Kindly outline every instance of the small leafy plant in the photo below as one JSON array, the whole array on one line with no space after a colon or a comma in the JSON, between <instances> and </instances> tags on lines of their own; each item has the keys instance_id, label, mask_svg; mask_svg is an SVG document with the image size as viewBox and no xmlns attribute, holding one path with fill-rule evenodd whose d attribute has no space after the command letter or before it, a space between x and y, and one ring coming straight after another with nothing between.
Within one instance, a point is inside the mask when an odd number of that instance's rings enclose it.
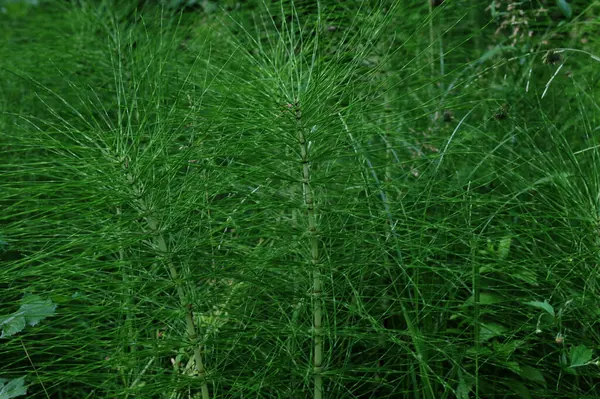
<instances>
[{"instance_id":1,"label":"small leafy plant","mask_svg":"<svg viewBox=\"0 0 600 399\"><path fill-rule=\"evenodd\" d=\"M24 384L25 381L25 377L15 378L11 380L0 378L0 399L8 399L24 395L27 393L26 388Z\"/></svg>"},{"instance_id":2,"label":"small leafy plant","mask_svg":"<svg viewBox=\"0 0 600 399\"><path fill-rule=\"evenodd\" d=\"M31 294L25 294L21 300L19 309L11 314L0 316L0 325L1 331L0 338L8 338L22 331L27 325L31 326L35 326L41 321L55 314L56 306L50 299L44 299L39 296ZM14 379L8 379L0 378L0 399L8 399L24 395L28 392L25 383L25 376Z\"/></svg>"}]
</instances>

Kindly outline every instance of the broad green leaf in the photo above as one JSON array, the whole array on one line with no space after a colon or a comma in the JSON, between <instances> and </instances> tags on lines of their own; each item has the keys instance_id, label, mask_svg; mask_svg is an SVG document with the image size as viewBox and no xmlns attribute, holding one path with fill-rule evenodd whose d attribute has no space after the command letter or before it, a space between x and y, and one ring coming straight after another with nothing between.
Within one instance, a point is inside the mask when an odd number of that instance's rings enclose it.
<instances>
[{"instance_id":1,"label":"broad green leaf","mask_svg":"<svg viewBox=\"0 0 600 399\"><path fill-rule=\"evenodd\" d=\"M26 294L22 300L22 304L18 312L21 312L30 326L35 326L40 321L55 314L56 305L49 299L44 300L38 296Z\"/></svg>"},{"instance_id":2,"label":"broad green leaf","mask_svg":"<svg viewBox=\"0 0 600 399\"><path fill-rule=\"evenodd\" d=\"M572 17L572 11L571 7L567 1L565 0L557 0L557 4L559 8L565 17L570 18Z\"/></svg>"},{"instance_id":3,"label":"broad green leaf","mask_svg":"<svg viewBox=\"0 0 600 399\"><path fill-rule=\"evenodd\" d=\"M26 324L26 319L21 315L14 313L7 316L3 316L0 320L0 326L2 329L2 333L0 334L0 338L9 337L21 331L25 328Z\"/></svg>"},{"instance_id":4,"label":"broad green leaf","mask_svg":"<svg viewBox=\"0 0 600 399\"><path fill-rule=\"evenodd\" d=\"M0 338L8 337L20 332L24 329L27 324L34 326L39 322L47 317L51 316L55 313L56 305L50 300L44 300L36 295L26 294L22 299L20 309L10 315L0 316L0 327L2 331Z\"/></svg>"},{"instance_id":5,"label":"broad green leaf","mask_svg":"<svg viewBox=\"0 0 600 399\"><path fill-rule=\"evenodd\" d=\"M525 379L532 381L537 382L544 384L546 383L545 379L543 375L538 369L528 366L522 366L520 376Z\"/></svg>"},{"instance_id":6,"label":"broad green leaf","mask_svg":"<svg viewBox=\"0 0 600 399\"><path fill-rule=\"evenodd\" d=\"M570 367L578 367L583 366L591 360L593 356L593 351L584 345L579 345L571 350L570 355Z\"/></svg>"},{"instance_id":7,"label":"broad green leaf","mask_svg":"<svg viewBox=\"0 0 600 399\"><path fill-rule=\"evenodd\" d=\"M24 395L26 395L27 391L24 385L25 377L21 377L16 379L10 380L5 384L2 382L0 386L0 399L9 399Z\"/></svg>"},{"instance_id":8,"label":"broad green leaf","mask_svg":"<svg viewBox=\"0 0 600 399\"><path fill-rule=\"evenodd\" d=\"M507 331L507 328L503 326L496 323L482 323L480 330L480 336L479 338L480 342L484 342L488 340L497 336L503 335L503 333Z\"/></svg>"},{"instance_id":9,"label":"broad green leaf","mask_svg":"<svg viewBox=\"0 0 600 399\"><path fill-rule=\"evenodd\" d=\"M512 237L508 236L501 239L498 245L497 252L499 259L503 260L507 258L509 254L512 240Z\"/></svg>"},{"instance_id":10,"label":"broad green leaf","mask_svg":"<svg viewBox=\"0 0 600 399\"><path fill-rule=\"evenodd\" d=\"M551 305L545 300L544 302L536 301L525 302L524 304L535 307L539 309L541 309L545 311L549 314L554 318L555 316L555 312L553 306Z\"/></svg>"}]
</instances>

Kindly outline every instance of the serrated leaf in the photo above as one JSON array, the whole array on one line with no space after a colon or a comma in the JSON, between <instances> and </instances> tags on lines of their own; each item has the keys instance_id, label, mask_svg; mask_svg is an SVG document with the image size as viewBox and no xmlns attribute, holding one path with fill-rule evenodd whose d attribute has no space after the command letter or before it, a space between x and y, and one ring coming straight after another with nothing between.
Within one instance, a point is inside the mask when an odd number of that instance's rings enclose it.
<instances>
[{"instance_id":1,"label":"serrated leaf","mask_svg":"<svg viewBox=\"0 0 600 399\"><path fill-rule=\"evenodd\" d=\"M9 399L24 395L26 395L27 391L24 384L25 380L25 377L22 377L8 381L5 385L0 386L0 399Z\"/></svg>"},{"instance_id":2,"label":"serrated leaf","mask_svg":"<svg viewBox=\"0 0 600 399\"><path fill-rule=\"evenodd\" d=\"M549 314L554 318L555 316L555 312L553 306L551 305L545 300L544 302L536 301L525 302L524 304L535 307L539 309L541 309L545 311Z\"/></svg>"},{"instance_id":3,"label":"serrated leaf","mask_svg":"<svg viewBox=\"0 0 600 399\"><path fill-rule=\"evenodd\" d=\"M591 360L593 356L593 351L584 345L579 345L571 350L570 355L570 367L578 367L583 366Z\"/></svg>"},{"instance_id":4,"label":"serrated leaf","mask_svg":"<svg viewBox=\"0 0 600 399\"><path fill-rule=\"evenodd\" d=\"M542 373L537 369L529 366L522 366L521 369L520 376L525 379L532 381L541 383L545 385L546 382L544 377Z\"/></svg>"},{"instance_id":5,"label":"serrated leaf","mask_svg":"<svg viewBox=\"0 0 600 399\"><path fill-rule=\"evenodd\" d=\"M56 305L50 300L44 300L36 295L26 294L21 300L21 306L17 311L9 315L0 316L0 328L2 328L2 333L0 334L0 338L8 337L20 332L24 329L27 324L34 326L39 322L47 317L51 316L55 313Z\"/></svg>"},{"instance_id":6,"label":"serrated leaf","mask_svg":"<svg viewBox=\"0 0 600 399\"><path fill-rule=\"evenodd\" d=\"M22 304L18 312L21 312L30 326L35 326L40 321L55 314L56 305L50 299L44 300L40 296L34 295L26 294L22 300Z\"/></svg>"},{"instance_id":7,"label":"serrated leaf","mask_svg":"<svg viewBox=\"0 0 600 399\"><path fill-rule=\"evenodd\" d=\"M14 313L7 316L3 316L0 322L0 326L2 329L2 333L0 334L0 338L9 337L21 331L25 328L26 324L25 316L24 316Z\"/></svg>"},{"instance_id":8,"label":"serrated leaf","mask_svg":"<svg viewBox=\"0 0 600 399\"><path fill-rule=\"evenodd\" d=\"M571 7L567 1L565 0L557 0L557 4L559 8L565 17L570 18L572 17L572 11Z\"/></svg>"}]
</instances>

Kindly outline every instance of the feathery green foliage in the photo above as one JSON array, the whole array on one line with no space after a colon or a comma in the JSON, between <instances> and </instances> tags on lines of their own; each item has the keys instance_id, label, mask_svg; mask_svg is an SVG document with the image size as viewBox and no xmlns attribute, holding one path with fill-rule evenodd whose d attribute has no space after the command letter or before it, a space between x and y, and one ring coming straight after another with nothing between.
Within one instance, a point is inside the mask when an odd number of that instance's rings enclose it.
<instances>
[{"instance_id":1,"label":"feathery green foliage","mask_svg":"<svg viewBox=\"0 0 600 399\"><path fill-rule=\"evenodd\" d=\"M598 103L596 72L600 62L600 43L592 33L600 3L572 4L568 20L551 1L544 12L536 2L490 1L489 7L460 0L440 2L382 1L340 2L279 1L192 8L175 9L140 2L82 1L70 7L49 2L0 20L5 45L1 50L0 95L0 234L0 280L2 315L17 312L23 291L57 304L55 316L0 342L1 377L14 380L27 374L30 397L183 398L494 398L598 397L597 271L599 242ZM512 15L521 15L520 27L533 33L505 32Z\"/></svg>"}]
</instances>

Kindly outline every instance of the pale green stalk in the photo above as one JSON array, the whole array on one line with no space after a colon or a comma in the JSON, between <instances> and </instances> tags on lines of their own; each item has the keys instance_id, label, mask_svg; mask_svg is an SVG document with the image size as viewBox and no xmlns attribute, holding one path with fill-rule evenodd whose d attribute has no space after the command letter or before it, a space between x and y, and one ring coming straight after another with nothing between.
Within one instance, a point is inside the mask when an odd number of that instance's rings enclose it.
<instances>
[{"instance_id":1,"label":"pale green stalk","mask_svg":"<svg viewBox=\"0 0 600 399\"><path fill-rule=\"evenodd\" d=\"M319 246L317 232L317 217L311 184L310 168L309 147L310 143L306 136L305 127L302 122L301 110L299 104L296 104L295 115L296 120L297 136L300 146L300 151L302 170L302 185L304 204L307 210L308 234L310 242L311 254L310 252L312 271L313 319L313 332L314 336L313 341L313 367L314 399L319 399L323 398L323 381L322 377L323 349L323 330L322 321L323 317L322 288L322 282L320 269L319 250Z\"/></svg>"},{"instance_id":2,"label":"pale green stalk","mask_svg":"<svg viewBox=\"0 0 600 399\"><path fill-rule=\"evenodd\" d=\"M175 284L181 305L185 308L185 316L187 335L194 347L195 370L202 381L201 391L202 395L202 399L210 399L208 387L206 380L206 375L202 355L202 350L201 343L198 342L199 336L193 318L193 305L189 300L184 288L184 284L181 280L175 264L169 258L168 266L171 277ZM159 253L164 254L168 253L168 247L162 234L158 234L156 238L156 242ZM151 231L157 233L158 231L158 223L149 215L146 220Z\"/></svg>"},{"instance_id":3,"label":"pale green stalk","mask_svg":"<svg viewBox=\"0 0 600 399\"><path fill-rule=\"evenodd\" d=\"M182 280L176 266L168 255L169 249L163 234L160 232L158 221L151 215L147 215L145 219L149 229L155 236L154 241L157 255L166 257L170 276L176 287L176 290L180 300L180 304L185 310L186 335L193 346L193 357L195 364L195 370L198 376L202 380L201 391L202 399L209 399L210 397L202 354L202 346L200 342L200 338L195 324L193 315L194 309L186 290L185 283L185 279ZM143 193L142 185L138 184L129 172L126 177L128 181L132 186L132 193L135 198ZM149 211L148 207L143 200L138 200L139 212L145 213Z\"/></svg>"}]
</instances>

